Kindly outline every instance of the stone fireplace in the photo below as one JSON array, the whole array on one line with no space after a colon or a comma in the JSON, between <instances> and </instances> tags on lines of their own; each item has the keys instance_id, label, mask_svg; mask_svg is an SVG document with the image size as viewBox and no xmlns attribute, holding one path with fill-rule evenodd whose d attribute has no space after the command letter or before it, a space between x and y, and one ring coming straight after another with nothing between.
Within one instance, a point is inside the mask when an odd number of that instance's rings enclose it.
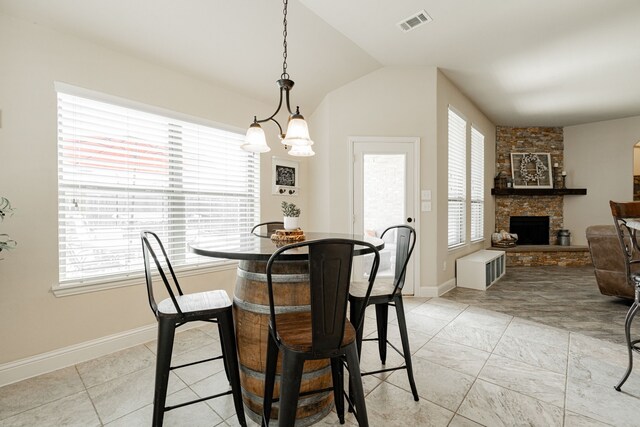
<instances>
[{"instance_id":1,"label":"stone fireplace","mask_svg":"<svg viewBox=\"0 0 640 427\"><path fill-rule=\"evenodd\" d=\"M546 245L555 244L556 237L558 230L563 229L563 196L530 196L513 195L509 196L496 196L496 227L497 231L503 230L513 232L511 229L511 217L538 217L543 216L548 218L547 238L544 244ZM517 244L525 244L521 240Z\"/></svg>"},{"instance_id":2,"label":"stone fireplace","mask_svg":"<svg viewBox=\"0 0 640 427\"><path fill-rule=\"evenodd\" d=\"M591 261L587 247L561 246L556 245L558 231L564 228L563 220L564 195L532 194L509 194L495 195L495 215L496 233L503 230L518 234L519 239L515 248L507 248L507 265L589 265ZM557 162L558 166L554 171L554 183L557 174L564 169L564 156L563 127L537 127L517 128L497 126L496 131L496 174L502 172L511 178L511 153L550 153L552 166ZM514 227L512 218L544 218L542 226L536 225L535 230L522 232L519 224ZM527 234L535 234L532 242Z\"/></svg>"}]
</instances>

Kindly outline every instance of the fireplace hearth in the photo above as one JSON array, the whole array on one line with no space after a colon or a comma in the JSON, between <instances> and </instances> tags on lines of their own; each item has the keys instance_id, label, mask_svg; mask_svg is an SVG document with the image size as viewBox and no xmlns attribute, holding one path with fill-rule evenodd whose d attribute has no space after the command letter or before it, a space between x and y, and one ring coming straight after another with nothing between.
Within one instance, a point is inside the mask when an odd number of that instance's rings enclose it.
<instances>
[{"instance_id":1,"label":"fireplace hearth","mask_svg":"<svg viewBox=\"0 0 640 427\"><path fill-rule=\"evenodd\" d=\"M549 245L549 216L510 216L510 233L517 234L518 238L517 245Z\"/></svg>"}]
</instances>

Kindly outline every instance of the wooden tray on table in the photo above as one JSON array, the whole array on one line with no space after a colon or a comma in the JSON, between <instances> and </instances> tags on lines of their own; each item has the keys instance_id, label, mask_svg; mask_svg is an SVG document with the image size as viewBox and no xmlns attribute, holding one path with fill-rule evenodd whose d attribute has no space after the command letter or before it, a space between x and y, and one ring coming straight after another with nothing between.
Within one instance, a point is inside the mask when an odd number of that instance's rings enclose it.
<instances>
[{"instance_id":1,"label":"wooden tray on table","mask_svg":"<svg viewBox=\"0 0 640 427\"><path fill-rule=\"evenodd\" d=\"M298 228L294 230L287 230L281 229L275 230L271 236L271 240L278 246L280 246L296 242L303 241L307 238L306 237L302 229Z\"/></svg>"}]
</instances>

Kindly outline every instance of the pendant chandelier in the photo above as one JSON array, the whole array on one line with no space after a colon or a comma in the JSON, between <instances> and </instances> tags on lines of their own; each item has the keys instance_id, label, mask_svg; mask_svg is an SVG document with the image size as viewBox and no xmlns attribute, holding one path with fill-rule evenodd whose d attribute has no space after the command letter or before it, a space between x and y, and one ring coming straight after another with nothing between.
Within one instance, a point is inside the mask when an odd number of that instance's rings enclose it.
<instances>
[{"instance_id":1,"label":"pendant chandelier","mask_svg":"<svg viewBox=\"0 0 640 427\"><path fill-rule=\"evenodd\" d=\"M307 124L297 106L295 113L291 110L289 94L295 83L290 79L287 70L287 12L288 0L284 0L283 19L283 49L283 71L280 78L277 82L280 94L279 101L276 111L269 117L264 119L259 120L254 115L254 120L247 131L244 144L240 147L246 151L261 153L267 152L272 149L267 145L265 133L260 124L268 121L272 121L278 126L281 142L292 156L312 156L315 154L312 148L313 142L310 138ZM284 133L282 127L275 117L281 109L284 99L289 116L286 133Z\"/></svg>"}]
</instances>

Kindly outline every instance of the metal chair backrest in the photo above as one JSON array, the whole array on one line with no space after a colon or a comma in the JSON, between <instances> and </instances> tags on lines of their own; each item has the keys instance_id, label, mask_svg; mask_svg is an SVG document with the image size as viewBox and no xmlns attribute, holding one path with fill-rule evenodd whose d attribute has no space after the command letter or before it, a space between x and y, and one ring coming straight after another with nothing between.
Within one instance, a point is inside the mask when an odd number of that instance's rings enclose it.
<instances>
[{"instance_id":1,"label":"metal chair backrest","mask_svg":"<svg viewBox=\"0 0 640 427\"><path fill-rule=\"evenodd\" d=\"M174 288L180 296L184 294L180 287L176 276L163 245L160 239L156 233L149 231L141 231L141 236L145 273L147 291L150 306L157 319L159 316L158 308L154 294L153 278L155 274L160 276L171 299L178 313L182 316L184 315L176 299ZM162 258L159 258L158 254L162 254Z\"/></svg>"},{"instance_id":2,"label":"metal chair backrest","mask_svg":"<svg viewBox=\"0 0 640 427\"><path fill-rule=\"evenodd\" d=\"M275 232L275 230L284 228L284 222L280 221L271 221L269 222L265 222L257 224L251 229L251 234L261 235L265 235L259 231L260 227L266 227L266 235L269 236Z\"/></svg>"},{"instance_id":3,"label":"metal chair backrest","mask_svg":"<svg viewBox=\"0 0 640 427\"><path fill-rule=\"evenodd\" d=\"M619 240L625 259L625 268L627 281L629 285L635 288L636 284L632 279L632 273L637 273L638 269L633 266L640 263L640 247L637 240L637 232L640 227L640 202L616 202L610 201L611 210Z\"/></svg>"},{"instance_id":4,"label":"metal chair backrest","mask_svg":"<svg viewBox=\"0 0 640 427\"><path fill-rule=\"evenodd\" d=\"M295 249L299 251L305 247L308 249L309 278L312 326L312 350L314 354L326 353L339 348L342 342L346 318L349 289L351 278L352 263L355 245L366 247L369 251L374 253L374 260L369 277L369 285L366 297L367 302L379 267L380 255L375 246L368 242L346 239L322 239L313 241L294 243L280 248L273 253L266 265L271 327L277 340L277 329L272 278L272 269L274 262L278 260L283 252ZM362 319L351 319L355 329L362 323Z\"/></svg>"},{"instance_id":5,"label":"metal chair backrest","mask_svg":"<svg viewBox=\"0 0 640 427\"><path fill-rule=\"evenodd\" d=\"M416 239L416 234L414 228L408 225L397 225L386 228L380 237L383 238L387 232L395 231L396 239L396 251L394 277L394 283L395 285L393 293L401 292L405 282L407 267L415 245Z\"/></svg>"}]
</instances>

